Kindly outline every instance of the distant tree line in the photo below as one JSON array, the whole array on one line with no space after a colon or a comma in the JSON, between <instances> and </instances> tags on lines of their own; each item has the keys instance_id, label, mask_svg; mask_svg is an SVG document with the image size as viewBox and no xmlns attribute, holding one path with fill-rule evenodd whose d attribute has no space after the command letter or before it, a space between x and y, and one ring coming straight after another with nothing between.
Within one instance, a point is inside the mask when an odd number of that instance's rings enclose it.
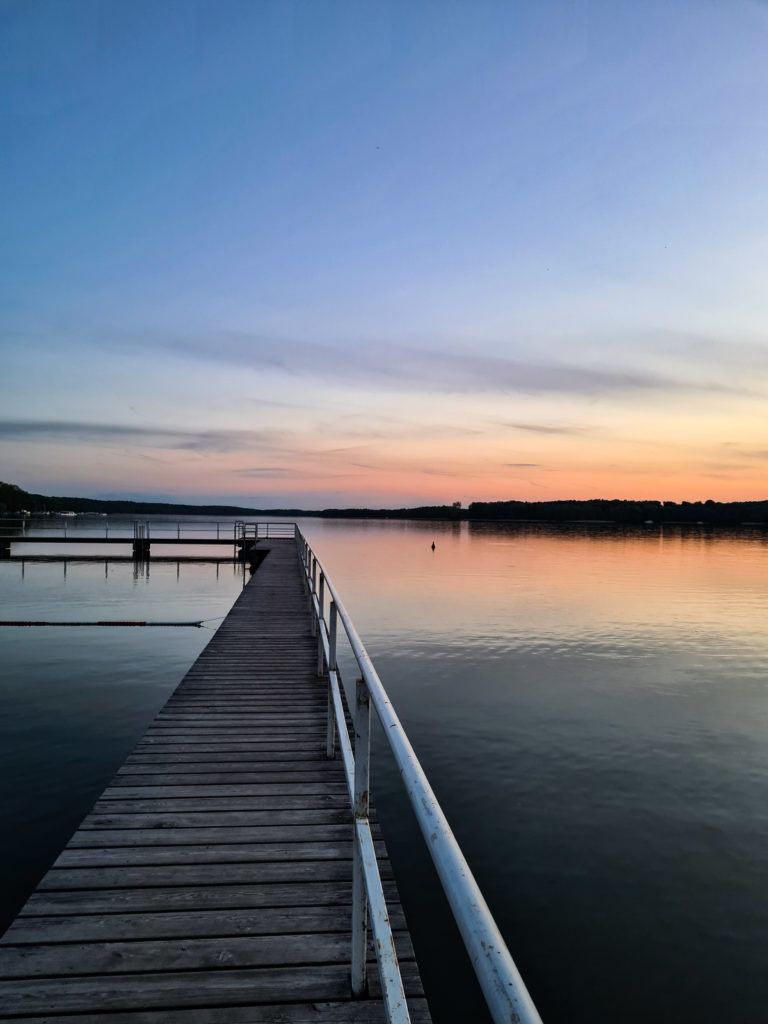
<instances>
[{"instance_id":1,"label":"distant tree line","mask_svg":"<svg viewBox=\"0 0 768 1024\"><path fill-rule=\"evenodd\" d=\"M643 501L611 499L565 500L539 502L507 501L491 502L476 502L469 505L467 517L471 520L527 520L560 522L569 521L603 521L615 523L640 523L650 521L657 523L698 523L715 524L768 523L768 501L716 502L710 499L703 502Z\"/></svg>"},{"instance_id":2,"label":"distant tree line","mask_svg":"<svg viewBox=\"0 0 768 1024\"><path fill-rule=\"evenodd\" d=\"M421 520L453 520L468 519L467 510L462 510L459 502L452 505L437 505L410 507L394 509L348 508L338 509L331 508L316 512L302 512L301 515L328 518L400 519Z\"/></svg>"},{"instance_id":3,"label":"distant tree line","mask_svg":"<svg viewBox=\"0 0 768 1024\"><path fill-rule=\"evenodd\" d=\"M23 510L34 512L91 512L136 515L166 514L173 515L268 516L373 519L397 519L459 521L539 521L544 522L669 523L737 525L747 523L768 524L768 501L728 502L670 502L605 499L582 500L473 502L464 510L459 501L449 505L433 505L393 509L347 508L315 511L296 508L262 509L222 505L193 505L163 502L144 502L48 496L26 492L15 485L0 482L0 515L17 515Z\"/></svg>"},{"instance_id":4,"label":"distant tree line","mask_svg":"<svg viewBox=\"0 0 768 1024\"><path fill-rule=\"evenodd\" d=\"M77 512L118 513L133 515L166 514L186 514L231 516L238 515L252 515L256 510L242 507L221 505L191 505L163 502L144 502L121 500L106 500L59 496L49 496L27 492L15 485L0 482L0 512L4 515L15 515L25 510L36 513L71 511ZM294 514L299 514L299 510L285 510Z\"/></svg>"}]
</instances>

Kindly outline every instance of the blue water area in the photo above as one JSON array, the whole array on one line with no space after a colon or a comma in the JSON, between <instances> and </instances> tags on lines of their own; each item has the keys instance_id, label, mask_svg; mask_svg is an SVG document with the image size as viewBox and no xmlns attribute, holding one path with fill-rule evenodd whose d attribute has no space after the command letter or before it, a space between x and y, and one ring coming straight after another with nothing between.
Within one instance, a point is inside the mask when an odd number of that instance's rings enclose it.
<instances>
[{"instance_id":1,"label":"blue water area","mask_svg":"<svg viewBox=\"0 0 768 1024\"><path fill-rule=\"evenodd\" d=\"M768 878L768 638L766 634L768 547L764 533L674 529L306 521L303 525L345 599L545 1022L753 1022L766 1019L768 976L764 964ZM13 915L211 634L203 630L51 630L0 630L3 674L0 698L3 914ZM233 565L150 563L149 577L123 564L60 564L0 562L2 618L66 616L209 618L224 614L244 583ZM373 744L372 787L436 1021L486 1020L446 905L381 735ZM347 685L357 673L347 650L341 664Z\"/></svg>"},{"instance_id":2,"label":"blue water area","mask_svg":"<svg viewBox=\"0 0 768 1024\"><path fill-rule=\"evenodd\" d=\"M768 548L763 534L488 526L475 528L413 525L409 528L310 529L334 570L347 602L545 1022L763 1021L768 998L766 895L768 888L768 642L766 632ZM478 996L465 974L459 943L380 739L372 783L428 991L439 1020L483 1020Z\"/></svg>"}]
</instances>

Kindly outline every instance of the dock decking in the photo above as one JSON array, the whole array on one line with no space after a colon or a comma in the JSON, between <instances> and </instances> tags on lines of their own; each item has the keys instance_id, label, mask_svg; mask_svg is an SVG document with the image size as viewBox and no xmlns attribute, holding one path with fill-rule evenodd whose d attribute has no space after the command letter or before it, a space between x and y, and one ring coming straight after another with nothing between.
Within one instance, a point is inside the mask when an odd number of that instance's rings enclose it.
<instances>
[{"instance_id":1,"label":"dock decking","mask_svg":"<svg viewBox=\"0 0 768 1024\"><path fill-rule=\"evenodd\" d=\"M317 677L317 641L313 635L294 541L268 540L269 553L209 643L0 941L0 1020L44 1024L108 1021L112 1024L281 1024L376 1022L385 1020L373 952L369 950L371 999L353 1000L350 993L351 905L353 822L341 761L325 759L327 682ZM430 1019L403 913L381 835L373 832L412 1021L427 1024Z\"/></svg>"}]
</instances>

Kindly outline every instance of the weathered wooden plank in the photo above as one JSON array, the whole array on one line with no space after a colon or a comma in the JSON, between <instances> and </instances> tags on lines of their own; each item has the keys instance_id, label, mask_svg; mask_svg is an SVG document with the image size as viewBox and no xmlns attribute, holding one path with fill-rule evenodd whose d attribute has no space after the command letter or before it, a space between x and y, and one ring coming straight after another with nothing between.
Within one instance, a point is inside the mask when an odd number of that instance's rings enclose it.
<instances>
[{"instance_id":1,"label":"weathered wooden plank","mask_svg":"<svg viewBox=\"0 0 768 1024\"><path fill-rule=\"evenodd\" d=\"M220 810L206 811L197 810L192 811L121 814L117 813L91 813L81 824L80 831L89 830L139 828L144 829L179 828L264 826L277 827L284 825L300 826L309 825L349 825L351 836L352 812L346 809L324 809L253 811L240 809L233 811Z\"/></svg>"},{"instance_id":2,"label":"weathered wooden plank","mask_svg":"<svg viewBox=\"0 0 768 1024\"><path fill-rule=\"evenodd\" d=\"M290 1003L255 1006L229 1006L224 1008L164 1009L160 1011L146 1010L110 1013L106 1021L103 1013L80 1013L76 1017L47 1014L43 1017L4 1017L8 1024L194 1024L384 1024L386 1019L382 1001L371 999L357 1001L334 1002ZM430 1024L431 1019L426 1001L422 996L409 999L409 1011L412 1024Z\"/></svg>"},{"instance_id":3,"label":"weathered wooden plank","mask_svg":"<svg viewBox=\"0 0 768 1024\"><path fill-rule=\"evenodd\" d=\"M189 762L145 765L133 762L125 764L118 772L116 777L124 778L131 777L182 775L187 776L200 774L207 775L235 774L266 775L277 773L298 773L303 777L314 779L337 775L337 769L333 762L318 758L311 763L306 760L274 762L255 762L251 761L225 762L201 759L195 763Z\"/></svg>"},{"instance_id":4,"label":"weathered wooden plank","mask_svg":"<svg viewBox=\"0 0 768 1024\"><path fill-rule=\"evenodd\" d=\"M234 676L227 678L222 674L211 674L209 678L204 678L199 669L175 690L169 700L180 701L191 695L203 700L214 698L224 690L235 695L244 690L247 696L260 700L268 697L285 702L285 696L308 694L313 695L322 691L327 681L322 677L316 676L314 670L314 657L311 671L295 660L293 666L288 658L284 671L281 678L273 678L269 671L265 671L253 651L244 659L241 670ZM218 661L219 673L229 661L219 656ZM254 648L257 642L253 640Z\"/></svg>"},{"instance_id":5,"label":"weathered wooden plank","mask_svg":"<svg viewBox=\"0 0 768 1024\"><path fill-rule=\"evenodd\" d=\"M199 668L174 693L180 698L189 694L196 694L202 696L243 693L247 695L273 695L283 698L294 693L313 693L326 684L323 679L314 674L314 654L312 667L303 664L286 656L283 669L279 671L262 666L253 654L258 651L259 641L254 637L251 655L243 659L239 672L224 673L224 666L230 661L218 656L218 669L211 669L210 673L201 672Z\"/></svg>"},{"instance_id":6,"label":"weathered wooden plank","mask_svg":"<svg viewBox=\"0 0 768 1024\"><path fill-rule=\"evenodd\" d=\"M308 658L305 650L297 651L292 655L284 652L276 663L273 659L267 663L265 652L274 639L253 636L250 641L250 650L238 656L237 663L231 651L233 640L231 636L224 637L223 633L215 651L207 647L205 654L211 652L209 657L202 656L171 696L176 696L208 686L215 687L229 686L245 688L257 680L269 689L278 690L288 687L306 691L322 684L323 679L315 674L316 647L313 646L312 654Z\"/></svg>"},{"instance_id":7,"label":"weathered wooden plank","mask_svg":"<svg viewBox=\"0 0 768 1024\"><path fill-rule=\"evenodd\" d=\"M153 1009L216 1006L253 1001L253 993L257 991L262 1002L280 1002L290 993L296 1001L337 1001L349 998L349 970L345 964L314 965L264 968L225 969L213 970L68 977L64 985L59 978L39 978L4 981L3 986L3 1013L8 1016L16 1014L40 1014L50 1011L76 1013L98 1010L104 1012L132 1009L138 1001ZM408 962L401 966L406 995L422 996L422 989L418 974ZM379 995L375 971L370 979L372 994Z\"/></svg>"},{"instance_id":8,"label":"weathered wooden plank","mask_svg":"<svg viewBox=\"0 0 768 1024\"><path fill-rule=\"evenodd\" d=\"M171 865L204 863L221 865L223 873L227 870L226 865L240 863L288 860L317 860L347 858L352 840L337 842L268 843L196 845L132 846L66 848L55 862L55 867L87 866L101 867L127 865L149 865L156 864Z\"/></svg>"},{"instance_id":9,"label":"weathered wooden plank","mask_svg":"<svg viewBox=\"0 0 768 1024\"><path fill-rule=\"evenodd\" d=\"M288 722L285 714L277 715L271 718L266 714L262 716L254 716L259 720L247 721L233 714L228 717L191 719L186 720L182 718L156 720L148 729L148 735L182 734L193 735L228 735L240 733L246 736L264 734L277 737L289 737L296 734L305 735L320 731L324 728L325 722L315 715Z\"/></svg>"},{"instance_id":10,"label":"weathered wooden plank","mask_svg":"<svg viewBox=\"0 0 768 1024\"><path fill-rule=\"evenodd\" d=\"M153 728L187 728L191 731L200 727L211 728L222 728L270 725L274 724L284 728L286 721L285 708L277 712L252 712L235 713L230 710L219 713L186 714L179 712L173 714L157 715ZM318 715L311 711L292 713L290 717L291 729L304 726L319 727Z\"/></svg>"},{"instance_id":11,"label":"weathered wooden plank","mask_svg":"<svg viewBox=\"0 0 768 1024\"><path fill-rule=\"evenodd\" d=\"M239 863L227 863L226 868L220 863L184 863L170 865L100 866L69 868L52 868L39 883L38 891L53 891L86 890L106 888L141 888L223 884L221 879L226 878L226 884L313 881L345 881L352 876L352 848L350 843L346 852L335 846L333 851L307 851L320 853L318 857L290 858ZM380 859L379 866L382 878L392 879L391 868L388 861ZM322 852L328 853L323 860Z\"/></svg>"},{"instance_id":12,"label":"weathered wooden plank","mask_svg":"<svg viewBox=\"0 0 768 1024\"><path fill-rule=\"evenodd\" d=\"M95 915L66 915L16 918L0 943L21 944L104 941L125 941L141 939L164 939L237 935L263 935L299 933L348 932L351 926L351 906L334 907L293 907L215 910L203 910ZM401 907L394 905L390 917L393 929L405 929L405 920Z\"/></svg>"},{"instance_id":13,"label":"weathered wooden plank","mask_svg":"<svg viewBox=\"0 0 768 1024\"><path fill-rule=\"evenodd\" d=\"M156 770L151 773L132 773L116 775L110 783L110 788L169 785L218 785L227 784L282 785L285 779L285 784L296 786L304 783L326 785L326 778L330 784L338 781L338 775L335 780L325 769L314 766L304 767L289 773L281 773L243 770L238 769L223 771L193 771L171 772Z\"/></svg>"},{"instance_id":14,"label":"weathered wooden plank","mask_svg":"<svg viewBox=\"0 0 768 1024\"><path fill-rule=\"evenodd\" d=\"M189 742L182 739L142 739L134 748L135 755L172 753L176 751L194 756L198 752L205 754L213 752L228 752L232 754L251 753L255 755L279 752L289 755L293 752L307 751L314 756L322 751L325 758L325 742L321 743L318 739L298 739L294 736L293 740L285 739L226 739L212 740L206 739Z\"/></svg>"},{"instance_id":15,"label":"weathered wooden plank","mask_svg":"<svg viewBox=\"0 0 768 1024\"><path fill-rule=\"evenodd\" d=\"M290 706L292 720L294 711L298 716L318 718L327 706L325 693L321 690L311 698L286 695L280 700L265 702L242 698L240 700L228 699L215 703L208 701L200 704L187 700L167 708L157 716L156 723L162 723L180 718L186 720L211 721L244 717L257 718L272 716L285 723L287 707Z\"/></svg>"},{"instance_id":16,"label":"weathered wooden plank","mask_svg":"<svg viewBox=\"0 0 768 1024\"><path fill-rule=\"evenodd\" d=\"M43 945L0 945L0 979L19 978L70 977L88 974L108 975L153 971L162 963L164 971L189 971L251 967L281 967L287 964L312 964L345 963L350 956L351 936L347 933L308 933L274 934L267 936L228 936L166 940L144 940ZM397 954L401 962L414 959L413 949L406 931L394 935ZM371 946L369 953L371 960L376 956Z\"/></svg>"},{"instance_id":17,"label":"weathered wooden plank","mask_svg":"<svg viewBox=\"0 0 768 1024\"><path fill-rule=\"evenodd\" d=\"M204 729L210 733L214 732L227 733L240 731L248 735L253 729L254 733L263 732L271 732L275 735L290 735L315 731L322 728L326 724L316 715L307 715L289 722L285 713L278 715L263 715L253 716L256 721L247 722L235 715L217 718L192 718L186 719L182 717L158 719L146 731L153 735L168 732L182 732L197 733Z\"/></svg>"},{"instance_id":18,"label":"weathered wooden plank","mask_svg":"<svg viewBox=\"0 0 768 1024\"><path fill-rule=\"evenodd\" d=\"M179 688L163 707L163 711L205 708L227 708L241 705L262 707L271 705L284 713L295 706L311 705L314 709L323 699L327 684L325 679L318 677L316 682L304 685L294 683L272 685L254 673L249 672L250 683L230 684L215 687L209 684L194 688Z\"/></svg>"},{"instance_id":19,"label":"weathered wooden plank","mask_svg":"<svg viewBox=\"0 0 768 1024\"><path fill-rule=\"evenodd\" d=\"M143 799L100 798L93 808L93 813L150 813L199 811L262 810L286 811L291 810L320 810L324 809L347 810L350 804L345 793L298 796L273 795L252 797L150 797Z\"/></svg>"},{"instance_id":20,"label":"weathered wooden plank","mask_svg":"<svg viewBox=\"0 0 768 1024\"><path fill-rule=\"evenodd\" d=\"M293 657L286 653L279 662L262 663L266 646L271 642L269 638L259 638L255 636L251 638L251 650L241 656L239 667L235 663L230 650L232 637L222 638L222 642L208 659L201 657L194 669L175 691L180 694L210 686L211 690L228 686L246 688L257 680L273 690L310 689L322 680L315 675L314 652L311 658L297 654ZM222 657L222 646L226 646L226 657Z\"/></svg>"},{"instance_id":21,"label":"weathered wooden plank","mask_svg":"<svg viewBox=\"0 0 768 1024\"><path fill-rule=\"evenodd\" d=\"M230 649L233 642L230 638L222 638L222 646L211 654L212 659L207 668L199 663L173 695L180 696L193 692L215 693L226 687L256 692L253 688L255 684L263 684L267 691L290 693L294 688L298 691L310 691L321 686L324 680L315 674L314 653L311 658L283 653L278 661L265 664L261 663L261 653L271 641L267 638L251 638L251 651L236 655Z\"/></svg>"},{"instance_id":22,"label":"weathered wooden plank","mask_svg":"<svg viewBox=\"0 0 768 1024\"><path fill-rule=\"evenodd\" d=\"M343 841L352 837L352 824L252 826L231 826L227 828L203 827L78 830L72 837L69 844L70 848L124 846L210 845L221 843L283 843L315 841Z\"/></svg>"},{"instance_id":23,"label":"weathered wooden plank","mask_svg":"<svg viewBox=\"0 0 768 1024\"><path fill-rule=\"evenodd\" d=\"M200 656L194 671L189 674L183 684L185 690L209 682L216 686L225 683L245 685L255 679L262 679L275 687L290 684L293 679L297 685L309 686L317 678L315 671L316 642L311 640L308 648L304 638L298 638L296 649L290 650L290 638L281 637L280 633L289 633L295 626L290 617L281 622L271 609L273 633L269 635L257 632L246 626L248 634L245 648L226 624ZM271 645L277 647L271 657L268 652Z\"/></svg>"},{"instance_id":24,"label":"weathered wooden plank","mask_svg":"<svg viewBox=\"0 0 768 1024\"><path fill-rule=\"evenodd\" d=\"M163 716L176 714L231 713L234 708L256 708L256 714L271 709L271 713L285 715L290 708L291 716L294 711L306 713L307 709L314 712L321 708L325 697L326 685L322 679L315 686L301 690L290 688L281 692L266 691L259 683L259 689L243 694L234 693L229 690L218 695L208 692L206 696L193 694L179 695L170 699L158 714Z\"/></svg>"},{"instance_id":25,"label":"weathered wooden plank","mask_svg":"<svg viewBox=\"0 0 768 1024\"><path fill-rule=\"evenodd\" d=\"M169 740L167 739L186 740L191 743L198 741L208 743L224 740L263 740L291 742L293 738L305 742L313 741L318 742L324 740L326 733L326 724L313 726L297 726L295 731L278 731L268 728L258 728L247 729L241 726L229 728L225 731L220 728L181 729L159 728L152 727L145 732L146 739Z\"/></svg>"},{"instance_id":26,"label":"weathered wooden plank","mask_svg":"<svg viewBox=\"0 0 768 1024\"><path fill-rule=\"evenodd\" d=\"M218 722L222 720L242 717L255 718L273 716L283 724L286 720L287 706L291 707L291 718L294 711L300 716L317 719L322 717L327 707L326 695L323 690L311 698L302 698L286 695L280 700L265 702L242 698L238 700L229 699L214 703L210 701L200 704L190 701L185 701L165 710L157 716L156 723L159 724L182 718L186 721L211 721Z\"/></svg>"},{"instance_id":27,"label":"weathered wooden plank","mask_svg":"<svg viewBox=\"0 0 768 1024\"><path fill-rule=\"evenodd\" d=\"M310 686L270 689L260 681L244 694L229 687L217 694L212 692L208 686L197 694L179 692L168 700L162 711L182 709L224 709L241 706L262 708L271 706L276 711L286 712L289 708L309 706L315 709L325 696L326 682L319 679L317 683Z\"/></svg>"},{"instance_id":28,"label":"weathered wooden plank","mask_svg":"<svg viewBox=\"0 0 768 1024\"><path fill-rule=\"evenodd\" d=\"M138 912L151 912L165 910L243 908L290 906L337 906L349 904L351 897L351 881L333 882L279 883L222 885L201 887L189 886L82 891L48 892L36 891L22 909L21 916L35 916L61 914L88 914ZM397 899L396 890L391 882L384 881L385 897Z\"/></svg>"},{"instance_id":29,"label":"weathered wooden plank","mask_svg":"<svg viewBox=\"0 0 768 1024\"><path fill-rule=\"evenodd\" d=\"M244 704L273 704L285 713L293 706L294 697L300 704L306 702L315 705L325 692L327 681L320 678L310 686L296 689L291 679L270 690L258 676L249 675L249 679L236 684L232 683L219 685L207 684L177 695L168 708L177 710L190 706L194 707L198 705L231 706L240 702Z\"/></svg>"},{"instance_id":30,"label":"weathered wooden plank","mask_svg":"<svg viewBox=\"0 0 768 1024\"><path fill-rule=\"evenodd\" d=\"M125 799L129 798L146 799L153 796L165 798L186 796L193 797L241 796L245 797L270 796L300 797L305 796L339 795L347 792L345 783L341 781L337 783L285 783L260 784L208 784L204 783L131 786L112 786L102 794L102 799Z\"/></svg>"},{"instance_id":31,"label":"weathered wooden plank","mask_svg":"<svg viewBox=\"0 0 768 1024\"><path fill-rule=\"evenodd\" d=\"M238 691L245 691L246 695L255 696L260 699L266 696L281 699L294 691L298 694L314 694L321 690L325 680L315 674L314 653L311 660L300 657L292 659L287 653L278 664L262 665L256 653L261 642L253 637L251 652L240 655L236 661L229 649L232 640L226 641L226 651L216 651L216 660L207 673L198 667L174 693L171 698L180 699L191 694L203 698L220 695L226 687L236 695ZM228 666L227 675L215 674L222 671ZM262 647L270 641L261 640Z\"/></svg>"},{"instance_id":32,"label":"weathered wooden plank","mask_svg":"<svg viewBox=\"0 0 768 1024\"><path fill-rule=\"evenodd\" d=\"M275 770L282 770L283 765L289 766L298 762L326 761L325 751L318 747L313 749L296 750L286 749L282 750L230 751L215 750L192 753L185 750L147 753L143 751L133 752L125 762L125 766L133 766L159 764L172 764L177 765L202 763L237 764L251 764L258 765L258 770L269 770L264 766L274 766Z\"/></svg>"}]
</instances>

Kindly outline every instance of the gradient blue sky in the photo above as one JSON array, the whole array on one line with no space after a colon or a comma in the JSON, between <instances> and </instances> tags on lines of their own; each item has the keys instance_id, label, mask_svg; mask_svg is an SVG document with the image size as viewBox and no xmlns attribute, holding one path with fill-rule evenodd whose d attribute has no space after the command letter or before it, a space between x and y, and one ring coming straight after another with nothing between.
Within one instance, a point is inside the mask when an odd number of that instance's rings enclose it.
<instances>
[{"instance_id":1,"label":"gradient blue sky","mask_svg":"<svg viewBox=\"0 0 768 1024\"><path fill-rule=\"evenodd\" d=\"M0 478L47 493L171 497L262 505L400 504L517 497L765 498L768 455L768 5L754 0L613 2L246 2L0 1L0 185L4 199L0 243Z\"/></svg>"}]
</instances>

